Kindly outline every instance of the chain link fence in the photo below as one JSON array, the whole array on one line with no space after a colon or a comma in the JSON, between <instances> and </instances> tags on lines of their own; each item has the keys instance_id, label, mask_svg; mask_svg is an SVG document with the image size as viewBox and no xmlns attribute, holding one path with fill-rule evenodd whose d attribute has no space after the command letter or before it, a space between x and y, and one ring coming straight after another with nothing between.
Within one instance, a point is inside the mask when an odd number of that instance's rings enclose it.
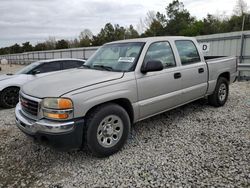
<instances>
[{"instance_id":1,"label":"chain link fence","mask_svg":"<svg viewBox=\"0 0 250 188\"><path fill-rule=\"evenodd\" d=\"M1 55L0 57L0 61L1 59L5 59L7 60L9 64L29 64L36 61L43 60L51 59L66 58L89 59L88 58L99 48L97 47L90 47L86 48L74 48L58 50L40 51L29 52L16 54Z\"/></svg>"}]
</instances>

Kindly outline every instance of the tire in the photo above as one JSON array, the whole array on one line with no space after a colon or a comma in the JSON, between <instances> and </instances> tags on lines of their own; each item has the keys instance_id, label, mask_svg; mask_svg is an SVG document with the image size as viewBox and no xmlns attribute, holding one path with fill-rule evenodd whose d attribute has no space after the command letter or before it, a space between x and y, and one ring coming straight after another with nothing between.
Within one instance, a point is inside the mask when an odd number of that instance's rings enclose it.
<instances>
[{"instance_id":1,"label":"tire","mask_svg":"<svg viewBox=\"0 0 250 188\"><path fill-rule=\"evenodd\" d=\"M118 105L111 103L101 105L96 108L87 115L86 120L86 129L84 132L85 141L89 151L95 156L100 158L109 156L119 151L124 145L127 140L130 130L131 125L129 116L125 109Z\"/></svg>"},{"instance_id":2,"label":"tire","mask_svg":"<svg viewBox=\"0 0 250 188\"><path fill-rule=\"evenodd\" d=\"M228 98L229 92L229 86L228 81L227 79L223 77L219 77L216 85L214 93L212 95L208 96L208 100L209 104L215 107L219 107L223 106L226 102Z\"/></svg>"},{"instance_id":3,"label":"tire","mask_svg":"<svg viewBox=\"0 0 250 188\"><path fill-rule=\"evenodd\" d=\"M1 90L0 97L0 106L4 108L14 108L18 102L19 100L19 92L20 88L16 87L10 87L8 88L7 88L2 91Z\"/></svg>"}]
</instances>

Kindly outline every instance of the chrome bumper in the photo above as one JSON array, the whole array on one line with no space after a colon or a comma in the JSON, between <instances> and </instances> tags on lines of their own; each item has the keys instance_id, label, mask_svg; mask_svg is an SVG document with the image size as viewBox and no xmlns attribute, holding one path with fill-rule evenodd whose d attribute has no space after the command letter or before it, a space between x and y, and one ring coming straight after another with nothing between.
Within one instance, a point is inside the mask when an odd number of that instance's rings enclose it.
<instances>
[{"instance_id":1,"label":"chrome bumper","mask_svg":"<svg viewBox=\"0 0 250 188\"><path fill-rule=\"evenodd\" d=\"M37 120L31 119L24 115L22 112L20 103L18 103L15 109L16 120L16 124L19 129L28 134L33 135L37 133L37 132L54 134L59 133L66 133L71 132L74 128L75 121L70 121L64 122L54 121L43 119Z\"/></svg>"}]
</instances>

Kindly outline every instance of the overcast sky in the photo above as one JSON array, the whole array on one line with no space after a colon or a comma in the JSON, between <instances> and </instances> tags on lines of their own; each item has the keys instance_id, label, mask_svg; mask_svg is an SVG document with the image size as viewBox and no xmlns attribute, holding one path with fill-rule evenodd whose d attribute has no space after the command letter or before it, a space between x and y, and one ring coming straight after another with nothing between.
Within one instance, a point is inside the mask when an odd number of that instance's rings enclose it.
<instances>
[{"instance_id":1,"label":"overcast sky","mask_svg":"<svg viewBox=\"0 0 250 188\"><path fill-rule=\"evenodd\" d=\"M90 29L96 35L104 25L109 22L113 24L118 24L123 26L127 26L131 24L136 28L140 20L144 18L149 10L158 11L165 13L165 7L173 0L90 0L0 0L0 47L12 45L15 43L21 44L22 42L29 41L33 44L44 41L50 36L54 36L57 39L65 38L66 39L73 39L78 36L80 32L86 28ZM184 2L185 8L189 10L192 15L201 18L205 17L207 13L216 14L224 12L228 15L232 15L232 10L236 3L236 0L179 0Z\"/></svg>"}]
</instances>

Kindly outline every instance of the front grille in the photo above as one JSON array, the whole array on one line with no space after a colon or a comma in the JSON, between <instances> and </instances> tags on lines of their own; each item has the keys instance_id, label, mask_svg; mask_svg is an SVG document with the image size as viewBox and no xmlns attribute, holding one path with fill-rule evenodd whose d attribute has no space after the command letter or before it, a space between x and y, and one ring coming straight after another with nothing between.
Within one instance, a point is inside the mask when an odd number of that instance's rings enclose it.
<instances>
[{"instance_id":1,"label":"front grille","mask_svg":"<svg viewBox=\"0 0 250 188\"><path fill-rule=\"evenodd\" d=\"M22 96L20 96L20 100L21 106L23 111L32 115L37 116L38 112L38 102L34 101L33 101Z\"/></svg>"}]
</instances>

